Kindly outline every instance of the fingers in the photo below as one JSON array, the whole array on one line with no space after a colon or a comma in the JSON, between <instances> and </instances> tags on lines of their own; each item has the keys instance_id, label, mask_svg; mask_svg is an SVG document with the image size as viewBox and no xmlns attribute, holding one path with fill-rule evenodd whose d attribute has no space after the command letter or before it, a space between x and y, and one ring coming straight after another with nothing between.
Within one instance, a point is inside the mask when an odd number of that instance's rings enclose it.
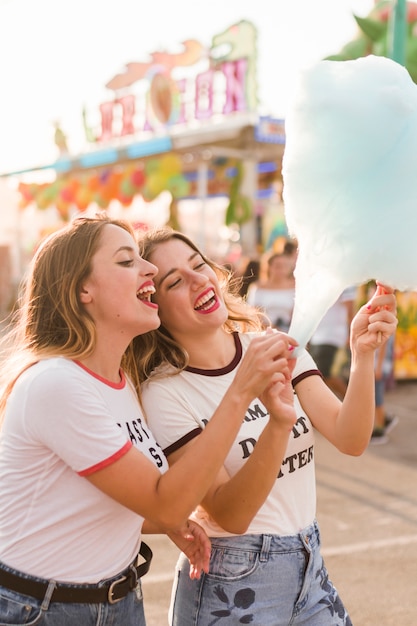
<instances>
[{"instance_id":1,"label":"fingers","mask_svg":"<svg viewBox=\"0 0 417 626\"><path fill-rule=\"evenodd\" d=\"M367 303L362 306L355 316L352 322L350 340L352 350L362 352L378 349L390 336L394 334L398 323L396 315L396 300L394 288L381 282L377 282L377 287Z\"/></svg>"},{"instance_id":2,"label":"fingers","mask_svg":"<svg viewBox=\"0 0 417 626\"><path fill-rule=\"evenodd\" d=\"M377 343L381 344L384 339L388 339L393 333L394 335L398 322L398 320L394 314L386 310L381 310L369 316L368 328L368 332L377 334Z\"/></svg>"},{"instance_id":3,"label":"fingers","mask_svg":"<svg viewBox=\"0 0 417 626\"><path fill-rule=\"evenodd\" d=\"M371 334L375 334L376 347L380 346L387 339L395 332L398 322L396 315L396 299L392 288L378 283L376 292L375 293L363 310L368 315L366 331Z\"/></svg>"},{"instance_id":4,"label":"fingers","mask_svg":"<svg viewBox=\"0 0 417 626\"><path fill-rule=\"evenodd\" d=\"M390 294L394 294L395 291L394 288L393 288L378 281L376 281L377 289L377 291L380 290L380 293Z\"/></svg>"},{"instance_id":5,"label":"fingers","mask_svg":"<svg viewBox=\"0 0 417 626\"><path fill-rule=\"evenodd\" d=\"M375 312L383 308L387 310L396 311L396 299L393 291L391 290L388 292L378 286L376 292L365 306L368 311Z\"/></svg>"},{"instance_id":6,"label":"fingers","mask_svg":"<svg viewBox=\"0 0 417 626\"><path fill-rule=\"evenodd\" d=\"M387 292L383 289L380 290L379 286L375 293L369 301L365 306L367 311L371 314L377 313L383 311L387 311L391 313L396 313L396 298L393 291Z\"/></svg>"},{"instance_id":7,"label":"fingers","mask_svg":"<svg viewBox=\"0 0 417 626\"><path fill-rule=\"evenodd\" d=\"M184 550L190 563L190 567L189 574L191 579L199 579L202 572L208 573L209 567L211 548L211 543L204 529L198 524L192 520L188 520L187 525L188 532L184 535L189 542L188 547Z\"/></svg>"},{"instance_id":8,"label":"fingers","mask_svg":"<svg viewBox=\"0 0 417 626\"><path fill-rule=\"evenodd\" d=\"M284 333L273 333L272 335L269 333L264 335L264 341L261 343L265 358L271 358L274 360L281 358L289 359L292 355L294 348L298 346L298 342Z\"/></svg>"},{"instance_id":9,"label":"fingers","mask_svg":"<svg viewBox=\"0 0 417 626\"><path fill-rule=\"evenodd\" d=\"M376 342L379 346L383 340L383 332L388 338L393 331L394 333L397 322L395 315L396 311L396 301L393 288L377 282L377 288L373 296L365 307L366 311L369 315L368 324L368 330L371 332L376 332ZM385 326L379 328L378 323L384 323L389 324L396 324L392 329ZM389 312L390 316L382 316L378 314L384 311Z\"/></svg>"},{"instance_id":10,"label":"fingers","mask_svg":"<svg viewBox=\"0 0 417 626\"><path fill-rule=\"evenodd\" d=\"M286 381L291 378L292 368L288 362L295 363L293 356L294 347L298 345L296 341L284 333L269 331L252 339L238 370L232 385L239 390L240 394L244 393L252 399L260 395L268 385L278 380Z\"/></svg>"},{"instance_id":11,"label":"fingers","mask_svg":"<svg viewBox=\"0 0 417 626\"><path fill-rule=\"evenodd\" d=\"M247 366L251 377L257 373L268 372L272 375L276 371L280 371L286 362L279 363L280 359L288 360L293 349L286 335L277 333L269 333L253 339L246 353L241 365Z\"/></svg>"},{"instance_id":12,"label":"fingers","mask_svg":"<svg viewBox=\"0 0 417 626\"><path fill-rule=\"evenodd\" d=\"M297 341L286 333L271 328L267 328L265 332L265 336L270 336L272 335L283 340L287 342L289 346L292 346L293 351L299 345Z\"/></svg>"}]
</instances>

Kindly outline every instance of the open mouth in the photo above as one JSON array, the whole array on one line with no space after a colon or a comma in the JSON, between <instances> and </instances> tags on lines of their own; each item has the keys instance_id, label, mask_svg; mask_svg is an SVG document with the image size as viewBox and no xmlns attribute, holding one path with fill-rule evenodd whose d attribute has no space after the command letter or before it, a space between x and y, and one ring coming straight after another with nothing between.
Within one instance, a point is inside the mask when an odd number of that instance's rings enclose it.
<instances>
[{"instance_id":1,"label":"open mouth","mask_svg":"<svg viewBox=\"0 0 417 626\"><path fill-rule=\"evenodd\" d=\"M150 303L151 301L152 296L154 295L156 291L153 285L147 285L142 287L137 291L136 296L139 300Z\"/></svg>"},{"instance_id":2,"label":"open mouth","mask_svg":"<svg viewBox=\"0 0 417 626\"><path fill-rule=\"evenodd\" d=\"M212 308L215 303L217 302L217 298L213 289L211 289L198 299L194 307L195 311L206 311Z\"/></svg>"}]
</instances>

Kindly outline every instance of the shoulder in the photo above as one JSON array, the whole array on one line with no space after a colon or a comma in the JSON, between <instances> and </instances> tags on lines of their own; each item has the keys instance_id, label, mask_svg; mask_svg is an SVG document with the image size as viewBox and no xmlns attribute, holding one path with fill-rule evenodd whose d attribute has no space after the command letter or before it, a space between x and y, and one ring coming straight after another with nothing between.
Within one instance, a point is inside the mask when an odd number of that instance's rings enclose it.
<instances>
[{"instance_id":1,"label":"shoulder","mask_svg":"<svg viewBox=\"0 0 417 626\"><path fill-rule=\"evenodd\" d=\"M239 339L242 346L243 352L246 350L252 340L257 337L264 335L266 333L263 331L248 331L250 332L237 333Z\"/></svg>"},{"instance_id":2,"label":"shoulder","mask_svg":"<svg viewBox=\"0 0 417 626\"><path fill-rule=\"evenodd\" d=\"M156 368L148 379L141 384L141 390L142 394L147 393L149 390L159 388L160 386L164 387L173 385L175 386L174 380L178 380L178 376L181 374L174 367L168 364L162 364Z\"/></svg>"},{"instance_id":3,"label":"shoulder","mask_svg":"<svg viewBox=\"0 0 417 626\"><path fill-rule=\"evenodd\" d=\"M57 406L58 402L60 407L66 405L80 406L80 403L88 401L97 395L95 391L96 387L93 377L88 374L74 362L61 356L41 360L30 367L19 376L12 391L12 395L25 397L28 402L35 402L39 405Z\"/></svg>"},{"instance_id":4,"label":"shoulder","mask_svg":"<svg viewBox=\"0 0 417 626\"><path fill-rule=\"evenodd\" d=\"M16 385L21 386L23 385L42 388L45 384L50 388L65 382L65 387L73 378L77 378L77 374L79 369L72 361L61 357L52 357L54 358L43 359L32 365L19 376Z\"/></svg>"},{"instance_id":5,"label":"shoulder","mask_svg":"<svg viewBox=\"0 0 417 626\"><path fill-rule=\"evenodd\" d=\"M154 411L158 407L167 406L171 406L179 402L184 388L183 376L183 372L176 372L173 368L169 368L169 371L159 371L153 375L141 385L141 398L148 415Z\"/></svg>"},{"instance_id":6,"label":"shoulder","mask_svg":"<svg viewBox=\"0 0 417 626\"><path fill-rule=\"evenodd\" d=\"M292 378L293 386L305 378L312 375L317 375L321 377L320 373L315 362L307 350L303 349L297 357L297 361L293 373Z\"/></svg>"}]
</instances>

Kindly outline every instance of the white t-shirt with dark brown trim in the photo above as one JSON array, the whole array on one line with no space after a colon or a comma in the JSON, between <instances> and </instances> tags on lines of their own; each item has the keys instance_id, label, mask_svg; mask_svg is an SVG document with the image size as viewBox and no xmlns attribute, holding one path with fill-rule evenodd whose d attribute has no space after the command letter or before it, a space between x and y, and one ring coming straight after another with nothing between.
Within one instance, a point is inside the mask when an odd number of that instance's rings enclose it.
<instances>
[{"instance_id":1,"label":"white t-shirt with dark brown trim","mask_svg":"<svg viewBox=\"0 0 417 626\"><path fill-rule=\"evenodd\" d=\"M255 333L235 334L236 355L227 367L217 370L203 370L188 368L177 375L152 378L143 385L143 402L148 422L158 442L167 455L200 433L212 416L233 379L242 357ZM295 395L297 422L292 431L282 466L270 495L250 524L246 534L257 534L268 533L280 535L292 535L313 522L316 512L316 496L314 454L314 435L311 423ZM226 471L232 476L240 469L250 455L269 418L268 410L257 398L249 405L241 427L224 464ZM293 374L293 385L306 376L319 375L316 365L310 355L304 350L298 358ZM224 536L228 535L200 506L193 516L206 530L209 536Z\"/></svg>"}]
</instances>

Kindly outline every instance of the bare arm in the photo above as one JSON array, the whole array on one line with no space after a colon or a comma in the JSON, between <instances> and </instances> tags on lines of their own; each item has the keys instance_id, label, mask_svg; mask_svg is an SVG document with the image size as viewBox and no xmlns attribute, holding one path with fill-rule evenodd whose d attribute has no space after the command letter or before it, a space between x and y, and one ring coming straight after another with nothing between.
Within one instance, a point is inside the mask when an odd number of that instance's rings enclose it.
<instances>
[{"instance_id":1,"label":"bare arm","mask_svg":"<svg viewBox=\"0 0 417 626\"><path fill-rule=\"evenodd\" d=\"M277 479L286 450L290 433L296 421L296 415L294 407L294 396L289 371L286 383L277 383L264 392L262 399L270 414L270 418L260 436L251 454L236 474L231 477L224 468L222 468L201 503L204 508L222 529L235 534L241 534L245 532L259 509L264 503ZM169 456L169 463L174 464L185 452L186 448L195 444L193 440ZM292 368L296 360L291 359Z\"/></svg>"},{"instance_id":2,"label":"bare arm","mask_svg":"<svg viewBox=\"0 0 417 626\"><path fill-rule=\"evenodd\" d=\"M351 328L351 342L352 362L348 387L342 403L336 398L319 377L313 376L303 380L296 386L296 392L303 407L316 429L342 452L353 455L359 455L366 449L373 427L375 403L375 393L374 360L375 350L385 343L395 331L397 325L395 296L389 287L379 285L377 291L368 303L362 307L354 317Z\"/></svg>"},{"instance_id":3,"label":"bare arm","mask_svg":"<svg viewBox=\"0 0 417 626\"><path fill-rule=\"evenodd\" d=\"M194 444L166 473L161 475L157 468L134 447L120 459L111 465L92 474L88 478L95 486L128 508L136 512L153 523L168 531L177 529L183 525L191 512L202 500L220 469L252 399L259 396L270 384L286 381L283 372L287 368L289 352L288 348L290 341L286 336L269 333L254 339L251 343L233 382L203 433L196 440Z\"/></svg>"},{"instance_id":4,"label":"bare arm","mask_svg":"<svg viewBox=\"0 0 417 626\"><path fill-rule=\"evenodd\" d=\"M205 531L199 524L192 520L187 520L183 527L175 531L166 533L171 540L187 557L190 563L190 579L199 579L202 571L207 573L209 568L210 555L211 549L211 543ZM142 529L142 534L165 534L164 530L145 520Z\"/></svg>"}]
</instances>

